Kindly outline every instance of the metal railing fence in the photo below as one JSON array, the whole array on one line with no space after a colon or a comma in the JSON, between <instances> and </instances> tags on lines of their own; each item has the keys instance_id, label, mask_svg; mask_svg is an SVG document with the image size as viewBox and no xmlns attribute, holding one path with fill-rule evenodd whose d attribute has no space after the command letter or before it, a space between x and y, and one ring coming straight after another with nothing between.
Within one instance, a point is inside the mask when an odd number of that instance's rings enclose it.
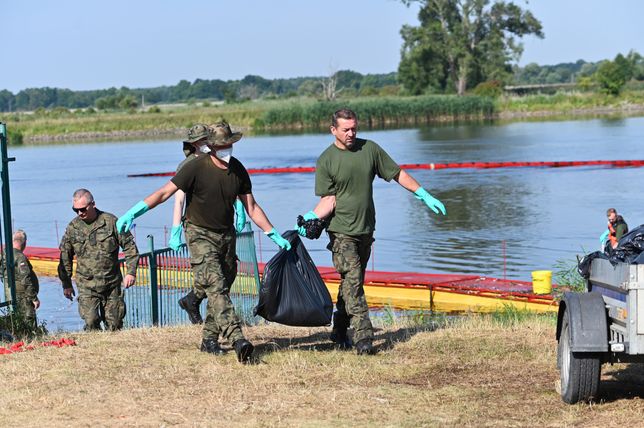
<instances>
[{"instance_id":1,"label":"metal railing fence","mask_svg":"<svg viewBox=\"0 0 644 428\"><path fill-rule=\"evenodd\" d=\"M189 324L187 313L179 307L178 300L192 290L194 280L191 269L189 252L185 244L178 252L168 248L154 249L154 241L152 236L148 236L148 240L150 251L140 254L136 285L125 290L126 313L125 326L129 328ZM260 319L252 314L257 301L260 282L255 250L254 235L248 222L245 228L237 237L236 247L238 260L237 267L237 276L231 288L230 296L238 315L245 324L254 325ZM207 300L201 303L201 314L205 315ZM125 262L121 259L121 270L125 276Z\"/></svg>"}]
</instances>

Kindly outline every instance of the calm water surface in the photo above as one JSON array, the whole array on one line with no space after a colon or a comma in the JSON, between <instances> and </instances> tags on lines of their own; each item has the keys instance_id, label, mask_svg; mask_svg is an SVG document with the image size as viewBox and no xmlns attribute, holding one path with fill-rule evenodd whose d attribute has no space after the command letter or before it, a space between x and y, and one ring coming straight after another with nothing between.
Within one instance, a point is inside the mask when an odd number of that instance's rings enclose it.
<instances>
[{"instance_id":1,"label":"calm water surface","mask_svg":"<svg viewBox=\"0 0 644 428\"><path fill-rule=\"evenodd\" d=\"M387 271L456 272L528 280L532 270L551 269L558 260L573 260L577 254L595 250L605 226L605 209L614 205L632 228L642 223L644 209L640 202L644 184L644 168L575 167L571 168L458 169L434 171L416 170L409 171L421 184L446 205L448 216L439 218L395 182L387 183L378 179L374 186L377 220L373 258L368 267ZM92 191L100 209L119 215L167 181L167 177L127 178L128 174L173 171L183 158L180 142L173 140L95 143L11 148L9 154L17 158L10 168L14 228L23 228L29 233L29 245L55 247L74 214L71 209L71 195L76 188L85 187ZM399 163L494 161L555 161L613 159L644 159L644 118L550 122L532 122L491 125L456 125L410 129L359 132L359 136L375 140ZM245 137L235 147L234 155L248 168L287 166L314 166L317 157L332 141L329 134ZM297 215L314 208L314 174L252 175L254 195L278 230L292 229ZM137 220L136 234L140 249L147 250L146 235L154 235L157 246L165 244L171 221L172 204L167 202ZM320 240L305 242L314 260L319 266L331 266L330 253L324 248L329 239L323 236ZM258 234L258 258L266 262L276 252L274 243ZM58 283L53 280L46 280L47 287Z\"/></svg>"}]
</instances>

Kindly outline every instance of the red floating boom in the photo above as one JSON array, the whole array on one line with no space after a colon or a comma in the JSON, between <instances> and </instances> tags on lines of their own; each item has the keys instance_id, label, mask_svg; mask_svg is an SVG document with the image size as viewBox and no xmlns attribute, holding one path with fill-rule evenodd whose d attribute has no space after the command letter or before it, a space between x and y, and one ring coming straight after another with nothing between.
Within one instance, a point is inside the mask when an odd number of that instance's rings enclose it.
<instances>
[{"instance_id":1,"label":"red floating boom","mask_svg":"<svg viewBox=\"0 0 644 428\"><path fill-rule=\"evenodd\" d=\"M427 169L431 170L446 169L453 169L476 168L480 169L503 168L528 167L567 167L590 166L631 167L640 167L644 166L644 160L592 160L588 161L538 161L516 162L480 162L446 163L406 164L400 164L401 168L408 170L417 169ZM295 173L310 173L315 172L315 167L275 167L273 168L251 168L247 170L249 174L272 174ZM127 177L149 177L172 176L176 173L174 172L130 174Z\"/></svg>"}]
</instances>

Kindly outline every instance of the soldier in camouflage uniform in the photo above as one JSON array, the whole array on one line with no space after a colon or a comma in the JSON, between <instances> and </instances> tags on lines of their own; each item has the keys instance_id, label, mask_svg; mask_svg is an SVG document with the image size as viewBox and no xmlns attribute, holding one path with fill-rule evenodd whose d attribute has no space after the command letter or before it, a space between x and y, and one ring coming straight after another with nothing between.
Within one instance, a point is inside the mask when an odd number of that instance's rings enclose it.
<instances>
[{"instance_id":1,"label":"soldier in camouflage uniform","mask_svg":"<svg viewBox=\"0 0 644 428\"><path fill-rule=\"evenodd\" d=\"M444 205L421 187L416 180L399 167L383 149L372 141L356 138L357 118L353 110L343 109L334 113L330 130L336 140L318 157L316 166L315 193L322 198L315 208L304 215L305 220L331 217L328 228L330 242L327 248L331 251L334 266L341 277L333 323L331 338L340 348L347 349L353 346L347 335L348 326L353 327L354 333L353 337L358 355L376 353L373 345L373 329L369 316L369 311L364 292L365 271L370 255L375 227L375 208L373 200L373 181L376 175L388 181L393 179L423 202L436 213L445 211ZM297 232L302 236L306 236L306 230L301 225Z\"/></svg>"},{"instance_id":2,"label":"soldier in camouflage uniform","mask_svg":"<svg viewBox=\"0 0 644 428\"><path fill-rule=\"evenodd\" d=\"M254 347L243 335L240 320L235 311L229 293L236 275L236 240L233 204L236 198L240 198L250 218L281 248L290 249L290 243L276 231L253 196L250 178L246 170L239 160L231 156L233 144L241 139L242 133L233 133L226 122L220 122L209 128L201 124L195 125L188 134L193 135L199 130L208 132L207 146L212 150L207 154L186 163L168 183L135 205L118 219L117 230L128 231L135 219L168 199L179 189L185 192L187 201L185 231L190 254L196 292L205 293L208 300L207 313L203 328L201 351L219 355L224 353L217 340L220 335L232 343L239 361L245 364L251 360Z\"/></svg>"},{"instance_id":3,"label":"soldier in camouflage uniform","mask_svg":"<svg viewBox=\"0 0 644 428\"><path fill-rule=\"evenodd\" d=\"M122 328L126 310L122 287L128 288L134 284L139 255L133 236L130 232L119 234L116 228L117 219L114 215L96 209L93 195L86 189L77 189L73 195L73 210L79 215L68 224L60 245L60 259L58 270L65 297L72 300L75 294L72 284L72 273L74 255L77 265L75 278L78 290L78 301L80 317L85 321L85 330L100 330L102 320L106 330L114 331ZM127 274L123 279L118 260L119 246L123 249L127 267Z\"/></svg>"},{"instance_id":4,"label":"soldier in camouflage uniform","mask_svg":"<svg viewBox=\"0 0 644 428\"><path fill-rule=\"evenodd\" d=\"M18 309L23 315L27 323L32 329L36 329L36 311L40 306L40 302L37 296L39 291L39 281L28 259L23 252L26 246L27 236L23 230L19 229L13 235L12 239L14 264L15 280L16 301ZM4 257L2 263L2 267L4 282L5 297L8 301L11 296L6 273L6 267Z\"/></svg>"},{"instance_id":5,"label":"soldier in camouflage uniform","mask_svg":"<svg viewBox=\"0 0 644 428\"><path fill-rule=\"evenodd\" d=\"M212 133L212 128L201 125L197 125L190 129L188 139L183 142L183 151L186 157L178 166L176 170L177 172L187 163L195 159L200 155L210 153L210 149L207 144L208 138ZM175 194L175 200L173 212L172 226L168 246L178 252L182 244L181 237L183 218L185 195L182 190L178 190ZM193 288L188 294L179 299L178 303L181 308L187 312L190 321L194 324L200 324L204 322L200 313L200 306L206 295L204 291ZM246 219L244 207L240 199L236 199L234 205L236 215L235 226L237 233L241 233L246 225Z\"/></svg>"}]
</instances>

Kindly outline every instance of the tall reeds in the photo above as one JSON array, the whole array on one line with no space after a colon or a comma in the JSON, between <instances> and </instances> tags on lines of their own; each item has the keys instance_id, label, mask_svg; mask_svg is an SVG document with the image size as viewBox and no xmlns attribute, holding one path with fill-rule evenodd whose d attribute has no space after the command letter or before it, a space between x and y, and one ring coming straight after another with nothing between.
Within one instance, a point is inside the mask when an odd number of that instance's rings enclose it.
<instances>
[{"instance_id":1,"label":"tall reeds","mask_svg":"<svg viewBox=\"0 0 644 428\"><path fill-rule=\"evenodd\" d=\"M495 104L492 98L473 96L458 97L454 96L422 96L420 97L384 97L349 100L320 102L294 102L268 109L255 124L256 127L273 128L277 127L296 128L315 128L329 125L331 113L341 108L348 108L354 110L362 123L370 127L376 127L390 125L424 123L446 120L452 120L468 118L488 118L495 112Z\"/></svg>"}]
</instances>

